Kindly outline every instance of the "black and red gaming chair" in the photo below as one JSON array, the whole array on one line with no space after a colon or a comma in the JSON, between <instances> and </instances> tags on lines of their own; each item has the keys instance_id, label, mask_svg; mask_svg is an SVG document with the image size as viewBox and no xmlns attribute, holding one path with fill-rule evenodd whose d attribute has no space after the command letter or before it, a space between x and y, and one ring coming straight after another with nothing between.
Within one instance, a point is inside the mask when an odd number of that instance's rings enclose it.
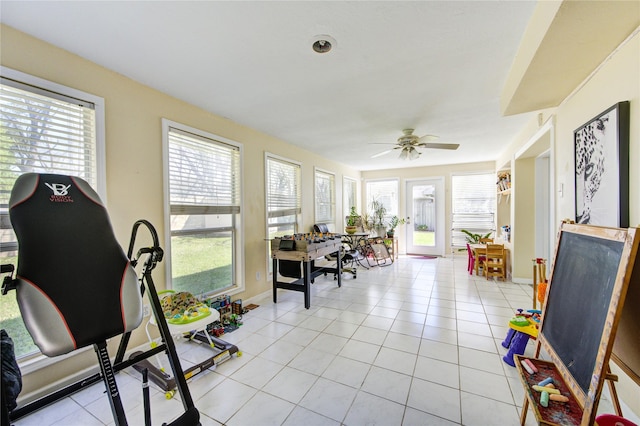
<instances>
[{"instance_id":1,"label":"black and red gaming chair","mask_svg":"<svg viewBox=\"0 0 640 426\"><path fill-rule=\"evenodd\" d=\"M143 317L142 295L146 288L158 324L163 342L160 350L166 350L175 376L186 413L179 418L180 424L198 424L199 415L193 404L151 277L151 271L163 257L155 229L146 221L135 222L128 256L116 240L106 209L96 192L83 179L62 175L28 173L20 176L14 184L9 203L10 219L18 240L18 260L17 273L9 288L3 288L3 293L15 287L18 305L26 327L41 352L50 357L61 355L93 344L102 370L97 379L81 381L83 386L101 379L105 382L116 425L126 425L126 418L113 373L161 351L156 350L128 361L123 361L124 355L131 331L139 326ZM135 236L140 224L144 224L152 233L153 247L140 249L135 259L132 255ZM112 365L107 349L107 339L123 334L115 361ZM147 258L140 281L134 268L141 256ZM16 414L26 414L31 411L19 408ZM34 409L53 401L46 400L36 405ZM69 394L81 387L68 387Z\"/></svg>"}]
</instances>

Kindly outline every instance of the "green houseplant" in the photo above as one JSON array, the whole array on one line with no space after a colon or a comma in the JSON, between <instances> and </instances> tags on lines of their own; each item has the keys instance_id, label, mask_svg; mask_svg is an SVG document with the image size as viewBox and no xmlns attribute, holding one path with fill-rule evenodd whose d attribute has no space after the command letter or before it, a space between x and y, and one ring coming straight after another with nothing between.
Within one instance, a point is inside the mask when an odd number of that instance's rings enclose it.
<instances>
[{"instance_id":1,"label":"green houseplant","mask_svg":"<svg viewBox=\"0 0 640 426\"><path fill-rule=\"evenodd\" d=\"M489 238L492 233L493 232L490 232L484 235L480 234L473 233L467 230L463 229L460 231L466 235L466 241L471 244L479 243L481 239L485 238Z\"/></svg>"},{"instance_id":2,"label":"green houseplant","mask_svg":"<svg viewBox=\"0 0 640 426\"><path fill-rule=\"evenodd\" d=\"M355 207L353 206L352 205L349 216L347 216L346 223L345 231L349 234L354 234L357 230L357 224L358 220L360 217L356 211Z\"/></svg>"},{"instance_id":3,"label":"green houseplant","mask_svg":"<svg viewBox=\"0 0 640 426\"><path fill-rule=\"evenodd\" d=\"M371 209L372 213L371 215L373 223L373 227L376 231L376 234L381 237L384 237L385 233L385 217L387 210L383 203L379 201L374 199L371 203Z\"/></svg>"},{"instance_id":4,"label":"green houseplant","mask_svg":"<svg viewBox=\"0 0 640 426\"><path fill-rule=\"evenodd\" d=\"M394 236L395 232L395 228L400 225L406 224L406 220L403 218L399 218L398 216L394 215L389 221L388 225L387 234L388 237L391 238Z\"/></svg>"},{"instance_id":5,"label":"green houseplant","mask_svg":"<svg viewBox=\"0 0 640 426\"><path fill-rule=\"evenodd\" d=\"M371 232L373 229L373 221L371 217L368 213L367 214L366 212L361 215L362 225L365 232Z\"/></svg>"}]
</instances>

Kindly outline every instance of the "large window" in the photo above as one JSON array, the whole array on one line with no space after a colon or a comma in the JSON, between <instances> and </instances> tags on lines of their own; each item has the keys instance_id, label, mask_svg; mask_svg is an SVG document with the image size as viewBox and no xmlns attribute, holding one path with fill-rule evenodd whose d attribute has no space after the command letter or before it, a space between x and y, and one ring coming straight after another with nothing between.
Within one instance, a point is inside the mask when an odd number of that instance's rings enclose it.
<instances>
[{"instance_id":1,"label":"large window","mask_svg":"<svg viewBox=\"0 0 640 426\"><path fill-rule=\"evenodd\" d=\"M335 205L336 201L335 192L335 175L333 174L316 168L315 173L315 223L324 223L328 225L329 229L335 231Z\"/></svg>"},{"instance_id":2,"label":"large window","mask_svg":"<svg viewBox=\"0 0 640 426\"><path fill-rule=\"evenodd\" d=\"M240 145L213 135L175 123L163 120L166 145L165 154L165 165L168 178L168 201L170 238L166 245L170 248L169 265L171 273L171 288L178 291L187 291L195 295L211 295L241 286L237 275L239 269L237 251L240 246L241 198Z\"/></svg>"},{"instance_id":3,"label":"large window","mask_svg":"<svg viewBox=\"0 0 640 426\"><path fill-rule=\"evenodd\" d=\"M344 225L346 225L346 217L349 216L352 207L355 207L358 212L357 193L357 182L355 179L347 177L343 177L343 207Z\"/></svg>"},{"instance_id":4,"label":"large window","mask_svg":"<svg viewBox=\"0 0 640 426\"><path fill-rule=\"evenodd\" d=\"M496 180L495 173L483 173L452 175L452 240L451 244L453 248L466 247L466 234L462 230L468 231L475 234L486 234L495 231L496 189Z\"/></svg>"},{"instance_id":5,"label":"large window","mask_svg":"<svg viewBox=\"0 0 640 426\"><path fill-rule=\"evenodd\" d=\"M291 235L298 232L301 213L301 164L266 153L265 161L266 175L266 192L267 230L269 239L285 235Z\"/></svg>"},{"instance_id":6,"label":"large window","mask_svg":"<svg viewBox=\"0 0 640 426\"><path fill-rule=\"evenodd\" d=\"M385 218L385 222L394 215L398 215L398 197L399 185L397 179L392 179L388 180L383 180L367 181L366 184L367 204L366 209L369 213L370 217L374 212L371 210L372 202L375 201L382 204L386 210Z\"/></svg>"},{"instance_id":7,"label":"large window","mask_svg":"<svg viewBox=\"0 0 640 426\"><path fill-rule=\"evenodd\" d=\"M105 192L104 165L104 103L101 98L2 67L0 71L0 223L0 263L17 265L17 241L9 221L8 206L11 189L18 176L27 172L67 174L82 177L97 191L104 200ZM14 292L0 298L0 328L6 329L15 344L16 357L21 357L38 352L22 321Z\"/></svg>"}]
</instances>

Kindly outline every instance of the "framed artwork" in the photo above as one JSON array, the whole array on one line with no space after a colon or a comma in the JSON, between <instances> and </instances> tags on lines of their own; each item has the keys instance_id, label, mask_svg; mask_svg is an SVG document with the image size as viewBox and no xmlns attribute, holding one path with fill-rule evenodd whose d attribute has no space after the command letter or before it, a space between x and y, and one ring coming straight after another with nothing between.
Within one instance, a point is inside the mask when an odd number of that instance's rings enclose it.
<instances>
[{"instance_id":1,"label":"framed artwork","mask_svg":"<svg viewBox=\"0 0 640 426\"><path fill-rule=\"evenodd\" d=\"M617 103L574 131L575 165L575 207L576 223L615 227L629 227L629 101Z\"/></svg>"}]
</instances>

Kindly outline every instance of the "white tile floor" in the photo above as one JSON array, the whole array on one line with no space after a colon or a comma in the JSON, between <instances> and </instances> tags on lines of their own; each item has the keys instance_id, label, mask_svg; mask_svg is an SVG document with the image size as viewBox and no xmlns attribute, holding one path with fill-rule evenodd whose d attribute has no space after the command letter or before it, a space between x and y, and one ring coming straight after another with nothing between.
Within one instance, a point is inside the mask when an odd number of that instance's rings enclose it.
<instances>
[{"instance_id":1,"label":"white tile floor","mask_svg":"<svg viewBox=\"0 0 640 426\"><path fill-rule=\"evenodd\" d=\"M466 273L466 255L438 259L402 257L391 266L369 270L359 269L357 280L346 274L340 289L331 277L320 277L314 283L310 310L303 309L303 293L279 290L278 303L274 305L270 295L252 302L261 306L246 314L241 328L222 337L240 348L244 354L190 380L189 386L203 425L253 426L272 425L517 425L524 392L514 369L501 360L506 351L501 345L507 331L507 323L516 308L529 308L531 303L531 286L489 281ZM102 383L91 387L16 422L16 426L37 425L111 425L113 421ZM142 393L138 373L127 370L116 375L130 425L143 425ZM152 388L151 408L154 425L169 421L183 411L178 398L166 400L158 388ZM184 368L210 355L209 348L187 342L178 344ZM608 401L603 399L599 412L613 412ZM536 424L530 412L526 424ZM526 353L531 355L534 346L530 343Z\"/></svg>"}]
</instances>

